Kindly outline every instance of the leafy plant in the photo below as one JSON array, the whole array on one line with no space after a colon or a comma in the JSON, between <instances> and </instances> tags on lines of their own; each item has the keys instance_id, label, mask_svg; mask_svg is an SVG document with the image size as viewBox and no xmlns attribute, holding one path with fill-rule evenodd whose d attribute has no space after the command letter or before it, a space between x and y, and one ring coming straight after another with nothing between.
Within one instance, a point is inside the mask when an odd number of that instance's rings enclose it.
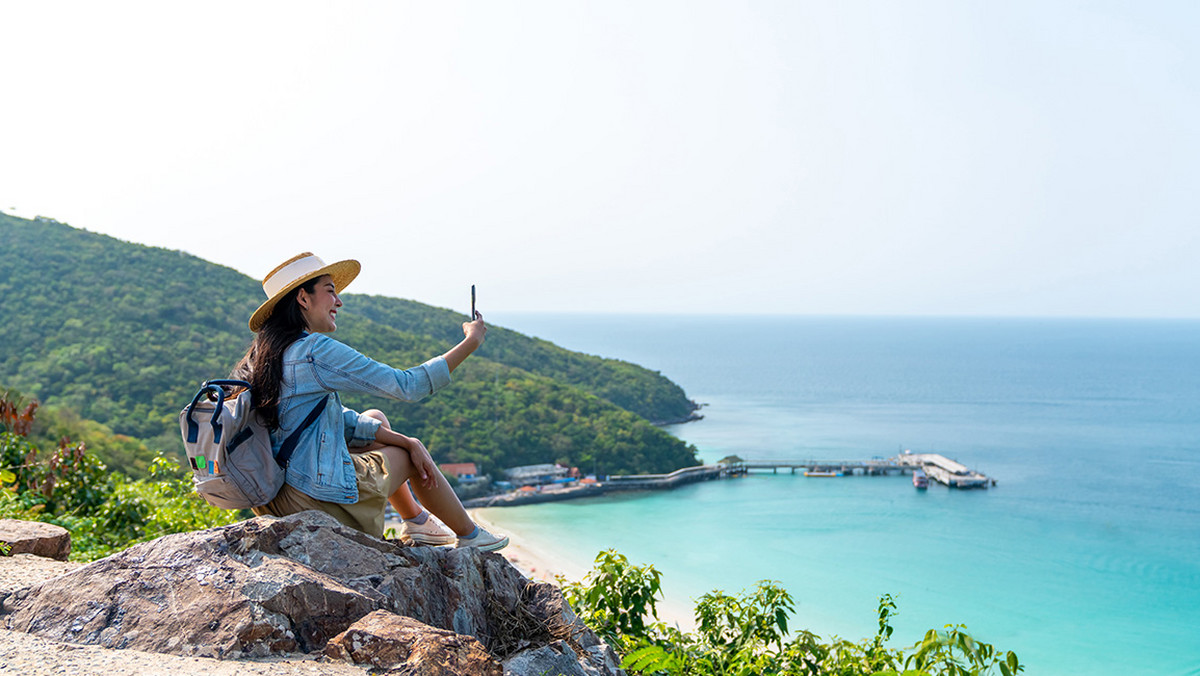
<instances>
[{"instance_id":1,"label":"leafy plant","mask_svg":"<svg viewBox=\"0 0 1200 676\"><path fill-rule=\"evenodd\" d=\"M595 559L595 564L582 583L566 583L563 587L564 596L581 615L581 619L607 640L620 643L623 637L641 637L648 631L647 617L657 619L656 605L661 586L661 572L650 566L631 565L626 557L611 549L600 552Z\"/></svg>"},{"instance_id":2,"label":"leafy plant","mask_svg":"<svg viewBox=\"0 0 1200 676\"><path fill-rule=\"evenodd\" d=\"M35 400L22 404L20 396L12 390L0 391L0 432L10 432L18 436L24 437L28 435L32 427L36 412L40 404Z\"/></svg>"},{"instance_id":3,"label":"leafy plant","mask_svg":"<svg viewBox=\"0 0 1200 676\"><path fill-rule=\"evenodd\" d=\"M957 676L971 676L988 673L997 667L1003 676L1010 676L1023 670L1017 657L1012 651L1001 653L992 646L978 641L966 633L966 625L955 624L945 626L946 631L929 630L921 641L916 644L914 653L907 658L905 666L914 665L917 670L936 675Z\"/></svg>"},{"instance_id":4,"label":"leafy plant","mask_svg":"<svg viewBox=\"0 0 1200 676\"><path fill-rule=\"evenodd\" d=\"M878 631L874 637L856 642L835 638L827 642L807 629L788 634L789 618L795 608L791 595L776 582L762 581L751 591L732 596L716 590L702 596L695 607L696 632L685 632L657 621L654 602L660 591L661 575L650 566L635 566L613 549L598 554L595 568L579 583L561 581L565 596L581 618L623 654L622 667L633 673L679 676L747 676L763 674L809 676L982 676L998 672L1003 676L1012 676L1024 670L1014 652L1002 652L968 635L962 625L949 625L946 632L931 631L908 651L885 646L894 632L890 622L897 609L890 594L880 598L878 608Z\"/></svg>"}]
</instances>

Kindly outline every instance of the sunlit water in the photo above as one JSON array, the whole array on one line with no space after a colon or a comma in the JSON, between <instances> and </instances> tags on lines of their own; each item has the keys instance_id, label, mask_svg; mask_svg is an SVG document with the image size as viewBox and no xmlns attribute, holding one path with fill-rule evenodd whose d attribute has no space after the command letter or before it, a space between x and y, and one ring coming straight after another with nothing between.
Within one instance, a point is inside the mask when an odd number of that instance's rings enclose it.
<instances>
[{"instance_id":1,"label":"sunlit water","mask_svg":"<svg viewBox=\"0 0 1200 676\"><path fill-rule=\"evenodd\" d=\"M730 453L753 459L830 458L862 459L895 455L901 448L945 454L998 479L998 486L984 491L914 490L908 477L813 478L764 474L678 489L489 511L489 519L584 563L609 546L663 571L667 600L682 606L709 590L740 591L765 578L781 581L798 602L795 626L854 639L874 633L876 598L886 592L898 597L895 644L914 643L925 629L963 622L977 637L1018 653L1031 674L1200 674L1200 383L1200 322L1045 320L520 316L497 321L572 349L633 361L665 373L705 406L703 421L668 428L712 462Z\"/></svg>"}]
</instances>

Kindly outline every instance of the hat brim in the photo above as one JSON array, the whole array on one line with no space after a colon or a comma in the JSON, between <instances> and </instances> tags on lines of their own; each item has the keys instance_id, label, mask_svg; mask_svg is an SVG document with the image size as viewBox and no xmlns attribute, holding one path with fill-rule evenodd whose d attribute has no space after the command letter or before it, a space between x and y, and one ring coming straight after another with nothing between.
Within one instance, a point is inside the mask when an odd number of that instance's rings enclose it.
<instances>
[{"instance_id":1,"label":"hat brim","mask_svg":"<svg viewBox=\"0 0 1200 676\"><path fill-rule=\"evenodd\" d=\"M351 259L336 262L323 267L294 281L281 289L258 308L252 315L249 321L249 327L251 331L257 333L272 313L276 304L285 296L293 290L311 280L326 275L331 276L338 293L342 293L347 286L356 278L362 268L359 262Z\"/></svg>"}]
</instances>

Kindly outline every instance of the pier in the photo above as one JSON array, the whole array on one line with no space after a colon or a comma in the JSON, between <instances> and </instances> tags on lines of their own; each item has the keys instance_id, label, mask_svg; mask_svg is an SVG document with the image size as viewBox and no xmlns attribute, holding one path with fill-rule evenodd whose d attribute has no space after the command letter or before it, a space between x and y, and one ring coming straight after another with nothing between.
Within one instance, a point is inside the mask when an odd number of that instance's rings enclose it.
<instances>
[{"instance_id":1,"label":"pier","mask_svg":"<svg viewBox=\"0 0 1200 676\"><path fill-rule=\"evenodd\" d=\"M939 454L909 454L898 455L897 461L914 469L919 468L923 469L930 478L949 487L960 488L986 488L990 485L995 485L996 481L957 462L949 459Z\"/></svg>"},{"instance_id":2,"label":"pier","mask_svg":"<svg viewBox=\"0 0 1200 676\"><path fill-rule=\"evenodd\" d=\"M693 482L716 479L745 472L731 464L719 465L706 465L683 468L667 474L633 475L620 475L608 477L605 482L611 490L654 489L666 489Z\"/></svg>"},{"instance_id":3,"label":"pier","mask_svg":"<svg viewBox=\"0 0 1200 676\"><path fill-rule=\"evenodd\" d=\"M838 472L845 476L856 475L883 475L909 473L913 472L913 467L898 464L894 459L850 460L810 459L806 460L776 461L752 460L742 461L741 466L747 471L770 471L775 474L785 470L794 475L797 471L808 472Z\"/></svg>"},{"instance_id":4,"label":"pier","mask_svg":"<svg viewBox=\"0 0 1200 676\"><path fill-rule=\"evenodd\" d=\"M831 477L846 476L884 476L896 474L910 474L919 469L924 471L929 478L951 488L985 488L997 481L939 454L923 454L903 453L893 458L875 458L868 460L841 460L819 459L783 461L779 460L742 460L733 456L717 464L688 467L666 474L608 476L603 481L569 486L555 485L466 500L463 505L469 508L483 507L514 506L597 496L616 491L670 489L690 483L740 476L753 471L777 474L784 470L792 474L802 471L809 476Z\"/></svg>"},{"instance_id":5,"label":"pier","mask_svg":"<svg viewBox=\"0 0 1200 676\"><path fill-rule=\"evenodd\" d=\"M786 461L744 460L739 465L746 471L770 471L776 474L785 469L794 475L798 470L816 476L884 476L892 474L911 474L914 470L922 469L930 479L952 488L984 488L997 483L994 479L939 454L927 453L903 453L895 457L886 459L857 460L815 459Z\"/></svg>"}]
</instances>

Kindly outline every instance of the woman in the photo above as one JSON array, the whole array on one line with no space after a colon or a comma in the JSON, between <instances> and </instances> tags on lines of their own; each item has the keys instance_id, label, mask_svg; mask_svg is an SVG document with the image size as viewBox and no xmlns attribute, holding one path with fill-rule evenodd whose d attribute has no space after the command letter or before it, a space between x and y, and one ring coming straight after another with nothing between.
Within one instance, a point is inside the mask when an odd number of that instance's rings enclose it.
<instances>
[{"instance_id":1,"label":"woman","mask_svg":"<svg viewBox=\"0 0 1200 676\"><path fill-rule=\"evenodd\" d=\"M325 402L317 416L303 434L287 466L285 486L270 503L254 509L255 514L282 516L309 509L322 510L348 525L382 538L385 500L390 502L405 520L401 537L423 544L450 544L490 551L506 546L509 538L490 534L473 523L420 440L394 432L378 409L361 414L342 406L338 392L347 391L415 402L450 383L450 373L483 343L486 329L481 313L463 325L464 340L443 355L410 370L398 370L380 363L325 335L336 330L336 315L342 304L339 294L360 272L359 262L348 260L328 265L311 253L303 253L281 264L262 281L267 298L248 322L256 337L232 375L250 382L255 409L270 428L275 448ZM454 532L450 535L428 517L430 511ZM426 512L414 500L405 482L410 483Z\"/></svg>"}]
</instances>

